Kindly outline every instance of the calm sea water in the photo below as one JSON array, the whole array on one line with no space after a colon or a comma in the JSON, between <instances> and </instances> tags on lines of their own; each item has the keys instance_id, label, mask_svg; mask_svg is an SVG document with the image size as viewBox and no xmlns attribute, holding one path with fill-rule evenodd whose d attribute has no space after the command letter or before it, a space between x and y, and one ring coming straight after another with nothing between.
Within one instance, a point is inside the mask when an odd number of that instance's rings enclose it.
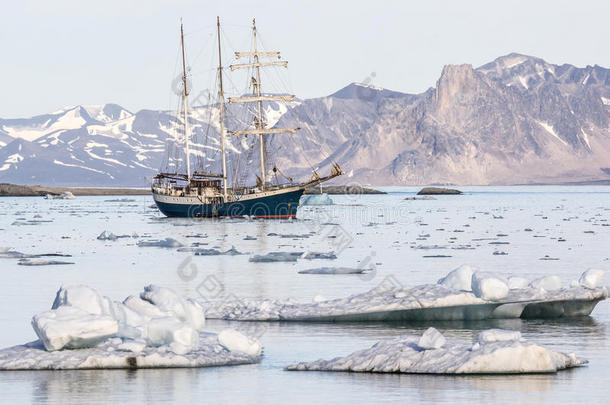
<instances>
[{"instance_id":1,"label":"calm sea water","mask_svg":"<svg viewBox=\"0 0 610 405\"><path fill-rule=\"evenodd\" d=\"M58 252L72 255L74 265L33 267L19 266L15 259L0 259L0 326L0 348L36 339L29 323L32 314L49 309L57 289L63 284L85 283L118 301L152 283L168 286L186 296L219 300L237 297L260 298L291 298L307 302L318 296L332 298L362 292L383 283L411 285L433 282L460 264L471 264L487 270L533 277L557 274L568 283L590 267L610 270L610 187L470 187L463 196L439 196L436 200L409 201L416 189L393 187L388 195L332 196L336 205L300 208L297 221L272 221L165 219L157 212L150 197L81 197L71 201L36 198L0 198L0 245L26 253ZM455 403L490 402L549 403L568 401L606 403L608 395L610 305L602 301L589 318L541 321L504 320L469 323L434 323L449 338L469 341L482 329L497 327L520 330L527 339L590 359L589 366L553 375L463 377L284 372L283 367L294 362L336 357L366 347L379 340L403 334L420 334L429 325L236 323L208 321L210 331L233 326L260 337L265 347L263 362L257 365L190 370L0 372L0 401L7 403L147 403L151 402L208 403L384 403L413 402ZM336 251L338 259L264 264L248 262L250 255L272 251ZM247 254L234 256L196 256L173 249L136 246L137 241L170 237L189 245L225 250L233 247ZM299 270L325 266L373 268L369 275L298 275ZM96 238L104 230L120 235L134 235L114 241L101 241Z\"/></svg>"}]
</instances>

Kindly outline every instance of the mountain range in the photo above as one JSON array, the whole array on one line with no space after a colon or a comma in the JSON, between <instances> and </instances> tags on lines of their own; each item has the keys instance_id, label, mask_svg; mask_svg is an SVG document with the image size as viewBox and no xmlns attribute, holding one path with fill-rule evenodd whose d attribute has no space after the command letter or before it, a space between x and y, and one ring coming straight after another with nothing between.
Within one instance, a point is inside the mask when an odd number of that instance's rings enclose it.
<instances>
[{"instance_id":1,"label":"mountain range","mask_svg":"<svg viewBox=\"0 0 610 405\"><path fill-rule=\"evenodd\" d=\"M288 104L265 103L268 126L302 128L295 134L269 136L267 149L278 172L287 177L306 178L315 169L324 174L336 160L348 175L338 180L374 185L473 184L514 184L610 181L610 70L597 66L579 68L569 64L553 65L539 58L518 54L509 54L477 68L470 65L446 65L435 86L420 94L406 94L359 83L353 83L329 96L295 101ZM172 170L185 165L178 153L182 118L176 112L144 110L133 113L114 103L98 106L76 106L26 119L0 119L0 182L57 186L147 186L159 169ZM219 171L218 105L193 107L188 121L193 131L191 158L194 165L205 171ZM232 177L238 182L251 181L256 168L245 178L237 174L240 167L258 167L255 138L248 140L229 136L227 147ZM248 118L230 104L227 116L227 128L249 126Z\"/></svg>"}]
</instances>

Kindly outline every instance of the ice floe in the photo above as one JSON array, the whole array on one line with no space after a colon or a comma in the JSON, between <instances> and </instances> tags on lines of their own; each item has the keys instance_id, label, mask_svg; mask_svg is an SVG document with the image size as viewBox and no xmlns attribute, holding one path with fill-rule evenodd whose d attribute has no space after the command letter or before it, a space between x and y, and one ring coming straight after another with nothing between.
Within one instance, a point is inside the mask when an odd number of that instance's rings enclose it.
<instances>
[{"instance_id":1,"label":"ice floe","mask_svg":"<svg viewBox=\"0 0 610 405\"><path fill-rule=\"evenodd\" d=\"M474 343L448 342L440 332L430 327L421 337L404 336L391 340L378 342L370 348L358 351L344 357L338 357L331 360L321 360L290 365L285 369L293 371L348 371L355 372L433 374L510 374L533 373L554 373L560 370L584 365L588 361L576 357L573 353L564 354L524 340L517 331L488 330L481 332Z\"/></svg>"},{"instance_id":2,"label":"ice floe","mask_svg":"<svg viewBox=\"0 0 610 405\"><path fill-rule=\"evenodd\" d=\"M139 238L138 234L134 233L131 235L124 234L120 235L117 235L111 232L104 230L99 236L98 234L97 240L112 241L114 241L123 238Z\"/></svg>"},{"instance_id":3,"label":"ice floe","mask_svg":"<svg viewBox=\"0 0 610 405\"><path fill-rule=\"evenodd\" d=\"M199 367L220 365L254 363L260 360L262 348L259 342L232 330L223 331L220 335L203 332L205 321L203 309L195 300L183 298L170 289L153 285L146 286L141 294L128 297L122 302L113 301L87 286L77 285L60 288L50 310L36 315L32 319L32 327L40 340L26 344L0 350L0 369L57 369L167 367Z\"/></svg>"},{"instance_id":4,"label":"ice floe","mask_svg":"<svg viewBox=\"0 0 610 405\"><path fill-rule=\"evenodd\" d=\"M299 274L318 274L322 275L343 274L361 274L366 273L370 269L359 268L337 267L322 267L316 268L298 271Z\"/></svg>"},{"instance_id":5,"label":"ice floe","mask_svg":"<svg viewBox=\"0 0 610 405\"><path fill-rule=\"evenodd\" d=\"M544 318L584 316L590 314L598 302L607 298L608 288L601 286L603 273L586 272L580 279L593 279L589 285L593 288L583 286L576 282L560 289L550 290L528 281L513 280L512 284L517 288L511 289L503 276L492 273L473 271L470 287L467 283L467 276L473 268L463 267L455 270L435 284L428 284L412 287L407 287L385 284L366 292L342 298L309 303L298 303L291 300L252 300L246 299L226 300L220 303L200 301L208 318L238 320L336 322L395 321L424 321L477 320L495 318Z\"/></svg>"},{"instance_id":6,"label":"ice floe","mask_svg":"<svg viewBox=\"0 0 610 405\"><path fill-rule=\"evenodd\" d=\"M295 262L299 259L305 259L309 260L318 259L336 259L337 257L334 252L300 252L270 252L266 254L255 255L249 258L250 263L251 262L265 263L270 262Z\"/></svg>"},{"instance_id":7,"label":"ice floe","mask_svg":"<svg viewBox=\"0 0 610 405\"><path fill-rule=\"evenodd\" d=\"M55 260L50 260L39 258L21 258L17 264L23 266L36 266L59 265L69 265L74 264L74 262Z\"/></svg>"},{"instance_id":8,"label":"ice floe","mask_svg":"<svg viewBox=\"0 0 610 405\"><path fill-rule=\"evenodd\" d=\"M58 195L56 194L46 194L44 197L44 198L49 200L56 199L75 199L75 197L71 192L67 191Z\"/></svg>"},{"instance_id":9,"label":"ice floe","mask_svg":"<svg viewBox=\"0 0 610 405\"><path fill-rule=\"evenodd\" d=\"M148 240L140 241L136 244L140 247L152 247L173 248L177 248L185 246L180 242L170 237L166 238L161 240Z\"/></svg>"},{"instance_id":10,"label":"ice floe","mask_svg":"<svg viewBox=\"0 0 610 405\"><path fill-rule=\"evenodd\" d=\"M226 256L242 255L246 254L239 251L233 246L231 248L225 251L221 251L217 249L213 248L205 248L191 247L179 248L178 251L183 252L188 252L192 253L197 256L209 256L228 255Z\"/></svg>"}]
</instances>

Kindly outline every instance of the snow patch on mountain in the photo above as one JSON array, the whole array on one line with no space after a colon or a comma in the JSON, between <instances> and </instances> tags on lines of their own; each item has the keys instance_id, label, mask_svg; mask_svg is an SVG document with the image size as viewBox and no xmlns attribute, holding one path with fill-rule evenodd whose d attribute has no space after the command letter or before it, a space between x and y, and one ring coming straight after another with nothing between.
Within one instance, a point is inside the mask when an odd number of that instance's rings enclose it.
<instances>
[{"instance_id":1,"label":"snow patch on mountain","mask_svg":"<svg viewBox=\"0 0 610 405\"><path fill-rule=\"evenodd\" d=\"M549 124L545 122L537 121L539 125L543 127L548 133L558 140L563 144L567 146L568 144L562 139L560 137L555 131L552 125L549 125Z\"/></svg>"}]
</instances>

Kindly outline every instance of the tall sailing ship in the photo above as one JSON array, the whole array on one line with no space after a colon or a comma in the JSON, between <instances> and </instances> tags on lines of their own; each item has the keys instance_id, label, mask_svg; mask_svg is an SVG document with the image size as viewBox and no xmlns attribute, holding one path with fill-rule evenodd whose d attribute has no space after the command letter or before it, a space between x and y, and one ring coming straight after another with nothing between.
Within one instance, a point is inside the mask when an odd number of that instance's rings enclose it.
<instances>
[{"instance_id":1,"label":"tall sailing ship","mask_svg":"<svg viewBox=\"0 0 610 405\"><path fill-rule=\"evenodd\" d=\"M184 138L185 172L161 172L154 177L151 188L155 203L163 214L169 217L241 217L245 216L276 219L295 218L300 198L306 189L320 184L342 174L342 168L334 162L328 176L320 176L314 168L311 179L304 182L294 183L291 177L284 176L288 182L270 181L268 173L282 172L275 166L268 172L267 159L266 137L275 134L294 134L301 128L269 128L265 119L263 102L289 102L294 100L294 95L264 94L261 89L261 68L276 66L287 67L287 61L281 59L280 52L259 51L255 19L252 26L253 50L244 52L235 52L236 59L249 58L249 62L230 65L231 71L249 68L254 72L251 78L252 95L228 98L229 104L244 103L255 106L252 128L237 130L226 130L225 125L226 108L223 87L223 74L220 21L217 17L218 63L217 71L218 87L218 126L220 133L221 173L208 172L200 168L191 171L191 160L188 100L189 93L184 45L184 33L182 23L180 27L182 70L182 103ZM227 136L241 137L253 136L257 138L260 166L260 172L255 175L255 185L228 184L227 161Z\"/></svg>"}]
</instances>

